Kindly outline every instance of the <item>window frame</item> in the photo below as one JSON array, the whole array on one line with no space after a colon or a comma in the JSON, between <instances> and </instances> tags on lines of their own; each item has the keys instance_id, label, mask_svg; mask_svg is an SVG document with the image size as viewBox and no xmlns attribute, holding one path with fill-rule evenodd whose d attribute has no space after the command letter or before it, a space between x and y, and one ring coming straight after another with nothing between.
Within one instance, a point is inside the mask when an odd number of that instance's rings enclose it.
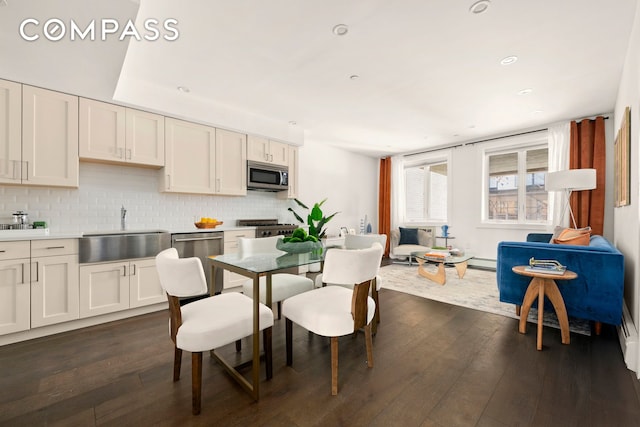
<instances>
[{"instance_id":1,"label":"window frame","mask_svg":"<svg viewBox=\"0 0 640 427\"><path fill-rule=\"evenodd\" d=\"M525 152L538 149L549 149L547 134L543 134L536 134L526 135L510 138L509 141L503 141L499 144L493 144L485 147L481 150L482 162L482 172L481 223L485 225L521 225L531 226L548 225L552 223L553 201L552 193L548 191L547 198L547 219L541 220L528 220L526 217L526 181L527 169ZM489 157L496 155L509 154L512 153L517 153L518 157L517 161L518 173L518 219L489 219L489 200L490 194L489 181L490 177L489 162ZM548 174L549 163L547 161L547 172Z\"/></svg>"},{"instance_id":2,"label":"window frame","mask_svg":"<svg viewBox=\"0 0 640 427\"><path fill-rule=\"evenodd\" d=\"M404 158L403 171L403 189L406 205L406 169L423 165L428 166L446 163L447 169L447 177L446 181L447 185L446 198L446 218L432 218L429 213L425 218L419 219L408 219L405 205L402 221L405 224L413 226L431 226L445 224L451 219L452 199L451 195L452 183L452 171L451 150L447 150L421 154Z\"/></svg>"}]
</instances>

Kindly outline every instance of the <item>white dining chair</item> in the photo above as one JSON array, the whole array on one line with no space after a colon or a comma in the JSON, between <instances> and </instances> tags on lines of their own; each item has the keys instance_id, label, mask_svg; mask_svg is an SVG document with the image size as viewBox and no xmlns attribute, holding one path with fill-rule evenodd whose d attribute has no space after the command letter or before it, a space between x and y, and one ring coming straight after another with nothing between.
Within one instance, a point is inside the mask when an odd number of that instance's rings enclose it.
<instances>
[{"instance_id":1,"label":"white dining chair","mask_svg":"<svg viewBox=\"0 0 640 427\"><path fill-rule=\"evenodd\" d=\"M281 317L281 309L282 301L299 293L305 292L313 289L314 284L312 280L304 276L290 273L277 273L272 275L272 303L277 303L278 315L279 320ZM245 257L254 256L262 254L277 254L283 255L287 253L276 249L276 242L281 237L275 236L262 238L239 238L239 253L241 257ZM262 276L259 280L259 288L260 302L266 304L266 277ZM248 279L243 284L243 293L251 298L253 295L253 279Z\"/></svg>"},{"instance_id":2,"label":"white dining chair","mask_svg":"<svg viewBox=\"0 0 640 427\"><path fill-rule=\"evenodd\" d=\"M227 293L209 297L191 302L181 307L179 298L200 295L207 292L207 284L200 258L179 258L176 248L169 248L156 255L156 266L162 288L167 294L169 303L170 325L170 334L175 346L174 359L173 381L178 381L180 377L182 350L192 352L192 411L194 415L199 415L201 408L202 356L203 352L216 349L253 334L253 300L239 293ZM259 304L259 327L263 332L263 338L267 379L272 378L272 339L273 313L267 306Z\"/></svg>"},{"instance_id":3,"label":"white dining chair","mask_svg":"<svg viewBox=\"0 0 640 427\"><path fill-rule=\"evenodd\" d=\"M371 323L374 318L375 302L369 295L369 288L377 273L382 257L383 249L379 243L375 243L371 248L358 250L336 249L329 249L325 256L323 274L329 283L351 285L352 289L339 286L328 286L315 289L286 299L283 304L283 314L285 318L286 338L286 357L288 366L292 366L292 332L294 323L318 335L331 337L331 369L332 373L331 388L332 396L338 393L338 337L353 334L364 327L368 367L373 367L372 339Z\"/></svg>"}]
</instances>

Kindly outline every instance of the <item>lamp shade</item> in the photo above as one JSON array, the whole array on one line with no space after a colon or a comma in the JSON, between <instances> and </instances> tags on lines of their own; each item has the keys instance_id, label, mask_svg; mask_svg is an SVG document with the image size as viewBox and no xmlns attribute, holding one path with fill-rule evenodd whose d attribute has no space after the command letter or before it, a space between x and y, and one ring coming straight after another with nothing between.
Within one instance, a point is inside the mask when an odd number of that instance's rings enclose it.
<instances>
[{"instance_id":1,"label":"lamp shade","mask_svg":"<svg viewBox=\"0 0 640 427\"><path fill-rule=\"evenodd\" d=\"M547 173L545 181L545 189L548 191L560 191L564 190L573 191L591 190L596 188L596 169L571 169L560 171Z\"/></svg>"}]
</instances>

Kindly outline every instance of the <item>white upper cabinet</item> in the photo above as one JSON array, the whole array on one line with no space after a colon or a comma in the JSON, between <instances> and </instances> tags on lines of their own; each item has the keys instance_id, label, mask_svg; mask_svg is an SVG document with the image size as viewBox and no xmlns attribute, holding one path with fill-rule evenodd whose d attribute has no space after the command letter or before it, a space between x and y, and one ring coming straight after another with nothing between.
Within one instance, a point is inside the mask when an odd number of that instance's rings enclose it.
<instances>
[{"instance_id":1,"label":"white upper cabinet","mask_svg":"<svg viewBox=\"0 0 640 427\"><path fill-rule=\"evenodd\" d=\"M0 80L0 157L0 183L24 184L48 186L78 187L79 166L78 161L78 97L62 93Z\"/></svg>"},{"instance_id":2,"label":"white upper cabinet","mask_svg":"<svg viewBox=\"0 0 640 427\"><path fill-rule=\"evenodd\" d=\"M288 147L288 191L282 191L278 193L278 198L282 199L291 198L297 198L298 196L298 147L290 145Z\"/></svg>"},{"instance_id":3,"label":"white upper cabinet","mask_svg":"<svg viewBox=\"0 0 640 427\"><path fill-rule=\"evenodd\" d=\"M0 183L20 183L20 178L19 174L20 170L22 139L21 121L22 107L22 88L20 84L4 80L0 80Z\"/></svg>"},{"instance_id":4,"label":"white upper cabinet","mask_svg":"<svg viewBox=\"0 0 640 427\"><path fill-rule=\"evenodd\" d=\"M216 129L216 163L215 167L216 185L216 193L227 195L246 195L247 191L247 158L246 135L222 129Z\"/></svg>"},{"instance_id":5,"label":"white upper cabinet","mask_svg":"<svg viewBox=\"0 0 640 427\"><path fill-rule=\"evenodd\" d=\"M81 159L113 163L123 163L159 167L164 166L165 153L164 140L164 116L84 98L80 98L79 127L80 131L79 154Z\"/></svg>"},{"instance_id":6,"label":"white upper cabinet","mask_svg":"<svg viewBox=\"0 0 640 427\"><path fill-rule=\"evenodd\" d=\"M166 156L165 165L161 187L161 191L189 193L215 194L215 177L214 173L215 159L215 128L171 118L165 118L165 142Z\"/></svg>"},{"instance_id":7,"label":"white upper cabinet","mask_svg":"<svg viewBox=\"0 0 640 427\"><path fill-rule=\"evenodd\" d=\"M29 86L23 84L22 155L23 170L21 174L23 183L34 185L79 187L78 128L78 97L62 93Z\"/></svg>"},{"instance_id":8,"label":"white upper cabinet","mask_svg":"<svg viewBox=\"0 0 640 427\"><path fill-rule=\"evenodd\" d=\"M161 187L162 191L173 192L228 195L246 195L246 136L238 133L175 119L165 118L165 140L166 156L165 168Z\"/></svg>"},{"instance_id":9,"label":"white upper cabinet","mask_svg":"<svg viewBox=\"0 0 640 427\"><path fill-rule=\"evenodd\" d=\"M252 135L249 135L247 140L248 152L247 156L248 160L266 163L271 163L284 166L288 166L288 144Z\"/></svg>"}]
</instances>

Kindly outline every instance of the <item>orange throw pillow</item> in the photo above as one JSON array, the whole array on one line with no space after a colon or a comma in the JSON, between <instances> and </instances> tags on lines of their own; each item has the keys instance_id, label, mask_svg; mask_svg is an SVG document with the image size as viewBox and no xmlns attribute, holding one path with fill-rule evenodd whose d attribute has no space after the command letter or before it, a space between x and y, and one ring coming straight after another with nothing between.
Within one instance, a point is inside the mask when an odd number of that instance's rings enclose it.
<instances>
[{"instance_id":1,"label":"orange throw pillow","mask_svg":"<svg viewBox=\"0 0 640 427\"><path fill-rule=\"evenodd\" d=\"M558 244L573 245L577 245L588 246L590 242L591 228L586 226L585 228L577 229L567 228L562 231L557 238L554 239L554 243Z\"/></svg>"}]
</instances>

